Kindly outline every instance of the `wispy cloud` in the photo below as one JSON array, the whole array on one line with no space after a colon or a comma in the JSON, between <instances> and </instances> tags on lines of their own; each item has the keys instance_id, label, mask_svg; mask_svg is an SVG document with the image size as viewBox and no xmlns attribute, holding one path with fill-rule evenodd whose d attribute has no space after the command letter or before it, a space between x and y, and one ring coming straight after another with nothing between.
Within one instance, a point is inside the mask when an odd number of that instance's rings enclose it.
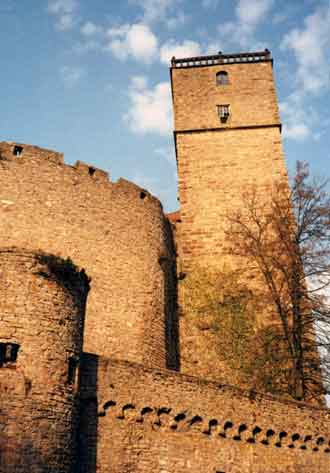
<instances>
[{"instance_id":1,"label":"wispy cloud","mask_svg":"<svg viewBox=\"0 0 330 473\"><path fill-rule=\"evenodd\" d=\"M124 60L130 57L145 63L152 63L158 56L158 39L147 25L141 24L125 24L117 27L112 27L107 31L108 43L105 49L111 52L117 59Z\"/></svg>"},{"instance_id":2,"label":"wispy cloud","mask_svg":"<svg viewBox=\"0 0 330 473\"><path fill-rule=\"evenodd\" d=\"M155 149L155 154L162 159L166 160L170 165L176 168L176 164L174 147L172 146L163 146Z\"/></svg>"},{"instance_id":3,"label":"wispy cloud","mask_svg":"<svg viewBox=\"0 0 330 473\"><path fill-rule=\"evenodd\" d=\"M295 57L297 64L296 85L309 93L318 93L330 86L330 56L329 52L330 44L330 5L325 8L319 8L311 15L306 17L304 23L304 27L300 29L294 28L285 35L281 45L283 51L291 50Z\"/></svg>"},{"instance_id":4,"label":"wispy cloud","mask_svg":"<svg viewBox=\"0 0 330 473\"><path fill-rule=\"evenodd\" d=\"M290 50L296 59L295 71L292 76L294 91L279 105L284 122L283 133L284 138L302 141L310 138L319 139L322 124L314 106L310 105L313 97L320 96L330 88L330 57L329 53L330 43L330 5L326 7L318 7L314 13L306 17L302 28L294 28L285 35L281 44L281 49L287 54ZM318 131L314 132L313 128L317 126Z\"/></svg>"},{"instance_id":5,"label":"wispy cloud","mask_svg":"<svg viewBox=\"0 0 330 473\"><path fill-rule=\"evenodd\" d=\"M103 29L102 27L98 25L93 22L89 21L87 21L82 25L80 30L83 36L87 37L91 37L96 35L102 33Z\"/></svg>"},{"instance_id":6,"label":"wispy cloud","mask_svg":"<svg viewBox=\"0 0 330 473\"><path fill-rule=\"evenodd\" d=\"M282 118L284 122L282 135L284 139L291 139L297 141L304 141L310 137L312 132L310 128L310 123L307 119L306 114L304 110L302 101L293 95L291 95L284 101L279 104L280 111Z\"/></svg>"},{"instance_id":7,"label":"wispy cloud","mask_svg":"<svg viewBox=\"0 0 330 473\"><path fill-rule=\"evenodd\" d=\"M131 0L131 2L141 8L142 12L138 19L138 21L144 24L151 25L158 23L163 23L168 30L173 30L186 24L190 20L190 15L185 13L181 7L183 3L183 0Z\"/></svg>"},{"instance_id":8,"label":"wispy cloud","mask_svg":"<svg viewBox=\"0 0 330 473\"><path fill-rule=\"evenodd\" d=\"M258 26L268 18L267 14L269 13L274 4L274 0L238 0L235 11L235 20L231 22L227 22L223 24L219 25L218 31L222 39L229 43L237 45L243 48L255 48L257 43L257 42L254 36Z\"/></svg>"},{"instance_id":9,"label":"wispy cloud","mask_svg":"<svg viewBox=\"0 0 330 473\"><path fill-rule=\"evenodd\" d=\"M172 110L170 84L166 82L157 83L154 87L149 87L146 77L140 76L136 76L132 78L129 90L129 109L124 118L131 131L140 134L153 133L165 136L170 133L172 126Z\"/></svg>"},{"instance_id":10,"label":"wispy cloud","mask_svg":"<svg viewBox=\"0 0 330 473\"><path fill-rule=\"evenodd\" d=\"M57 30L64 31L69 30L73 28L77 21L77 13L79 6L78 0L48 0L48 12L55 17L55 26Z\"/></svg>"},{"instance_id":11,"label":"wispy cloud","mask_svg":"<svg viewBox=\"0 0 330 473\"><path fill-rule=\"evenodd\" d=\"M168 17L165 21L165 24L169 31L170 30L174 30L178 28L183 26L190 21L191 17L182 11L179 11L173 16Z\"/></svg>"},{"instance_id":12,"label":"wispy cloud","mask_svg":"<svg viewBox=\"0 0 330 473\"><path fill-rule=\"evenodd\" d=\"M66 87L71 88L77 85L77 84L85 74L85 70L83 68L79 67L67 66L63 66L60 70L60 77L63 83Z\"/></svg>"},{"instance_id":13,"label":"wispy cloud","mask_svg":"<svg viewBox=\"0 0 330 473\"><path fill-rule=\"evenodd\" d=\"M201 54L201 48L200 44L194 41L190 40L186 40L181 43L176 42L172 39L162 45L160 49L160 58L161 62L168 65L170 61L173 56L178 58L189 57L197 56Z\"/></svg>"},{"instance_id":14,"label":"wispy cloud","mask_svg":"<svg viewBox=\"0 0 330 473\"><path fill-rule=\"evenodd\" d=\"M170 12L172 8L177 6L179 0L132 0L132 4L133 3L137 5L141 8L143 12L141 20L142 22L147 24L152 23L159 21L166 21Z\"/></svg>"}]
</instances>

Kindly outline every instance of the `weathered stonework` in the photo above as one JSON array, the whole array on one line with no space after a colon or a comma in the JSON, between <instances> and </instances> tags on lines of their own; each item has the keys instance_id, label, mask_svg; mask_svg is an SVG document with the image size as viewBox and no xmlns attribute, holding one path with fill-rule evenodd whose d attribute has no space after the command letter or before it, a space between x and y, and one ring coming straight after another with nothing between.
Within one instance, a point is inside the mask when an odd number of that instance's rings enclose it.
<instances>
[{"instance_id":1,"label":"weathered stonework","mask_svg":"<svg viewBox=\"0 0 330 473\"><path fill-rule=\"evenodd\" d=\"M175 327L174 275L173 270L174 259L169 225L163 214L161 204L146 191L121 178L116 184L109 181L106 173L78 161L75 166L63 165L63 155L25 145L0 143L0 173L1 177L0 198L0 245L11 245L32 249L39 249L74 260L77 265L85 269L91 279L91 291L88 299L85 328L84 350L102 355L125 359L160 368L168 366L175 367L177 363L176 342L173 338ZM20 157L13 155L17 146L22 149Z\"/></svg>"},{"instance_id":2,"label":"weathered stonework","mask_svg":"<svg viewBox=\"0 0 330 473\"><path fill-rule=\"evenodd\" d=\"M85 448L83 473L116 473L131 472L210 473L222 472L227 473L297 473L328 472L330 465L330 415L328 410L314 408L301 403L279 401L275 398L229 386L220 381L212 383L201 379L163 371L149 370L141 366L99 358L92 359L86 354L83 365L82 408L83 428L80 433L84 440L89 439L89 445L97 444L97 456ZM97 385L97 397L92 389Z\"/></svg>"},{"instance_id":3,"label":"weathered stonework","mask_svg":"<svg viewBox=\"0 0 330 473\"><path fill-rule=\"evenodd\" d=\"M227 233L230 223L229 217L244 206L244 199L252 189L256 191L260 201L267 202L275 183L288 181L281 141L281 128L271 62L269 52L263 52L256 60L252 54L249 58L231 57L227 63L225 56L220 56L207 65L193 59L190 65L182 65L182 60L172 62L171 72L175 126L174 132L177 157L180 204L180 221L174 224L179 257L179 270L189 278L193 272L203 267L222 272L247 265L245 261L236 259L228 249ZM184 283L179 283L179 301L182 315L180 319L181 347L181 367L183 372L214 379L225 373L227 379L235 384L237 371L233 372L226 362L218 362L217 337L212 336L209 331L201 332L186 313L186 305ZM229 104L230 115L227 120L220 120L216 106ZM261 325L267 324L267 319L271 320L271 307L267 308L257 315ZM217 76L220 72L227 73L225 84L217 84ZM250 387L254 384L251 378Z\"/></svg>"},{"instance_id":4,"label":"weathered stonework","mask_svg":"<svg viewBox=\"0 0 330 473\"><path fill-rule=\"evenodd\" d=\"M76 452L78 369L82 350L85 305L88 289L88 281L85 274L66 267L68 263L48 255L12 248L13 249L0 249L0 346L7 345L7 352L14 343L18 348L17 359L1 360L0 375L0 452L0 471L6 473L25 473L29 471L35 473L68 473L73 471L76 458Z\"/></svg>"}]
</instances>

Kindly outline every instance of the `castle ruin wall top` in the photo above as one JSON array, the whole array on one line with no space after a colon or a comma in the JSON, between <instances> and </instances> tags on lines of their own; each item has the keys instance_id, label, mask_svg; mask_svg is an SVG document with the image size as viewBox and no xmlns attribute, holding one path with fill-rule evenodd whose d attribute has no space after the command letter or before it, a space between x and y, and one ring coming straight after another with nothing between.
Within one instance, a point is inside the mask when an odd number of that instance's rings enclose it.
<instances>
[{"instance_id":1,"label":"castle ruin wall top","mask_svg":"<svg viewBox=\"0 0 330 473\"><path fill-rule=\"evenodd\" d=\"M0 216L2 223L0 230L0 245L20 247L33 250L39 249L65 258L69 257L91 277L91 289L88 300L85 330L84 349L91 352L126 359L165 368L165 341L167 325L171 316L172 307L166 285L171 272L173 253L167 220L164 216L160 202L145 190L123 179L115 183L110 182L105 172L80 162L73 166L63 165L63 155L36 147L12 143L0 143ZM161 264L165 259L169 265Z\"/></svg>"}]
</instances>

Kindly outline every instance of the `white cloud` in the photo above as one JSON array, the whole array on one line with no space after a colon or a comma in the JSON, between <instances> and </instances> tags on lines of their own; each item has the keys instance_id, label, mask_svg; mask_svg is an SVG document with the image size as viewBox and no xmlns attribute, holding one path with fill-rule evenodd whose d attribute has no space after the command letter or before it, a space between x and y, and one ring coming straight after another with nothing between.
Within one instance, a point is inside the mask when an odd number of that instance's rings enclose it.
<instances>
[{"instance_id":1,"label":"white cloud","mask_svg":"<svg viewBox=\"0 0 330 473\"><path fill-rule=\"evenodd\" d=\"M85 72L83 68L70 66L63 66L60 70L60 77L65 86L69 87L70 88L74 87L80 80L83 76Z\"/></svg>"},{"instance_id":2,"label":"white cloud","mask_svg":"<svg viewBox=\"0 0 330 473\"><path fill-rule=\"evenodd\" d=\"M176 168L176 162L174 148L173 146L163 146L165 147L160 147L155 149L155 154L164 159L169 163Z\"/></svg>"},{"instance_id":3,"label":"white cloud","mask_svg":"<svg viewBox=\"0 0 330 473\"><path fill-rule=\"evenodd\" d=\"M102 50L103 46L103 44L98 40L93 39L95 38L91 38L84 41L78 42L74 45L73 50L78 54L84 54L93 51L98 51Z\"/></svg>"},{"instance_id":4,"label":"white cloud","mask_svg":"<svg viewBox=\"0 0 330 473\"><path fill-rule=\"evenodd\" d=\"M165 23L168 29L170 30L174 30L177 28L181 27L187 23L190 18L190 16L185 14L183 11L178 11L175 15L166 19Z\"/></svg>"},{"instance_id":5,"label":"white cloud","mask_svg":"<svg viewBox=\"0 0 330 473\"><path fill-rule=\"evenodd\" d=\"M168 65L172 57L180 58L197 56L201 55L201 46L196 41L186 40L181 43L177 43L173 40L170 40L161 46L160 51L160 58L161 62Z\"/></svg>"},{"instance_id":6,"label":"white cloud","mask_svg":"<svg viewBox=\"0 0 330 473\"><path fill-rule=\"evenodd\" d=\"M48 3L48 10L50 13L57 14L62 14L71 13L77 9L78 5L78 4L77 0L50 0Z\"/></svg>"},{"instance_id":7,"label":"white cloud","mask_svg":"<svg viewBox=\"0 0 330 473\"><path fill-rule=\"evenodd\" d=\"M327 9L321 8L317 9L315 13L305 18L304 27L300 29L295 28L285 35L281 45L282 51L292 50L295 56L297 63L297 86L301 87L306 93L318 93L330 86L330 56L329 52L330 44L330 5Z\"/></svg>"},{"instance_id":8,"label":"white cloud","mask_svg":"<svg viewBox=\"0 0 330 473\"><path fill-rule=\"evenodd\" d=\"M283 139L291 139L297 141L304 141L311 136L311 132L310 130L305 123L298 123L298 124L286 125L283 126L283 134L282 132Z\"/></svg>"},{"instance_id":9,"label":"white cloud","mask_svg":"<svg viewBox=\"0 0 330 473\"><path fill-rule=\"evenodd\" d=\"M134 3L141 7L143 10L143 14L142 21L145 23L152 23L158 21L163 21L167 19L168 12L171 8L175 7L179 0L134 0L133 4Z\"/></svg>"},{"instance_id":10,"label":"white cloud","mask_svg":"<svg viewBox=\"0 0 330 473\"><path fill-rule=\"evenodd\" d=\"M239 0L238 4L236 8L236 14L239 22L245 30L254 30L261 21L267 19L266 15L272 7L274 0Z\"/></svg>"},{"instance_id":11,"label":"white cloud","mask_svg":"<svg viewBox=\"0 0 330 473\"><path fill-rule=\"evenodd\" d=\"M236 44L244 48L251 48L256 49L257 44L254 35L258 26L270 16L266 15L269 13L274 3L274 0L239 0L235 10L236 17L235 21L229 22L219 25L218 30L221 37L231 43Z\"/></svg>"},{"instance_id":12,"label":"white cloud","mask_svg":"<svg viewBox=\"0 0 330 473\"><path fill-rule=\"evenodd\" d=\"M58 30L63 31L70 30L76 24L77 20L76 14L79 7L79 4L77 0L49 0L48 5L48 12L53 15L56 19L55 26Z\"/></svg>"},{"instance_id":13,"label":"white cloud","mask_svg":"<svg viewBox=\"0 0 330 473\"><path fill-rule=\"evenodd\" d=\"M110 39L105 49L109 51L120 60L124 60L130 57L145 63L149 63L155 60L158 55L158 41L156 37L147 25L139 24L134 24L130 25L126 24L118 27L110 28L107 33L107 34Z\"/></svg>"},{"instance_id":14,"label":"white cloud","mask_svg":"<svg viewBox=\"0 0 330 473\"><path fill-rule=\"evenodd\" d=\"M320 130L324 125L311 101L315 95L320 95L330 89L330 57L329 53L330 43L330 6L326 8L317 8L315 12L305 18L303 28L294 28L285 35L281 44L281 49L287 53L290 49L293 53L296 60L296 71L292 81L295 88L295 90L280 106L284 124L283 131L283 137L301 141L311 138L318 140L320 136Z\"/></svg>"},{"instance_id":15,"label":"white cloud","mask_svg":"<svg viewBox=\"0 0 330 473\"><path fill-rule=\"evenodd\" d=\"M149 88L145 77L137 76L132 78L129 90L129 111L125 114L124 119L132 131L139 134L154 133L165 136L169 134L172 128L172 104L170 86L169 82L163 82L159 83L153 88Z\"/></svg>"},{"instance_id":16,"label":"white cloud","mask_svg":"<svg viewBox=\"0 0 330 473\"><path fill-rule=\"evenodd\" d=\"M90 21L88 21L84 23L81 28L81 32L83 35L88 37L93 36L101 32L102 32L102 27L101 27Z\"/></svg>"},{"instance_id":17,"label":"white cloud","mask_svg":"<svg viewBox=\"0 0 330 473\"><path fill-rule=\"evenodd\" d=\"M312 132L311 127L317 119L315 115L307 110L304 105L303 95L300 93L292 93L287 99L287 100L279 104L280 113L283 120L283 132L282 134L284 139L291 139L297 141L304 141L312 136Z\"/></svg>"},{"instance_id":18,"label":"white cloud","mask_svg":"<svg viewBox=\"0 0 330 473\"><path fill-rule=\"evenodd\" d=\"M132 3L138 6L142 9L142 15L138 18L141 23L149 25L159 22L163 23L169 30L173 30L185 24L191 16L185 14L183 10L180 7L184 0L131 0Z\"/></svg>"}]
</instances>

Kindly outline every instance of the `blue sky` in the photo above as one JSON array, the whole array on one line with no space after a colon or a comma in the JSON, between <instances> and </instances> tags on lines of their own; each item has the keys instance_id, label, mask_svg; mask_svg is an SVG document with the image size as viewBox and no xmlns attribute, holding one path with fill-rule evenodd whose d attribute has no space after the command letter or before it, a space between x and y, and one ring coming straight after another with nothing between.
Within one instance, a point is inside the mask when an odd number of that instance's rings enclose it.
<instances>
[{"instance_id":1,"label":"blue sky","mask_svg":"<svg viewBox=\"0 0 330 473\"><path fill-rule=\"evenodd\" d=\"M226 53L258 50L268 47L272 53L283 127L283 137L289 171L293 170L296 159L309 160L313 174L329 175L330 123L330 0L48 0L0 0L0 37L1 63L0 86L1 94L0 139L30 143L64 152L66 162L72 163L79 159L109 171L113 179L124 177L145 187L161 199L167 211L177 208L176 170L172 132L172 116L168 66L168 58L214 53L220 50Z\"/></svg>"}]
</instances>

